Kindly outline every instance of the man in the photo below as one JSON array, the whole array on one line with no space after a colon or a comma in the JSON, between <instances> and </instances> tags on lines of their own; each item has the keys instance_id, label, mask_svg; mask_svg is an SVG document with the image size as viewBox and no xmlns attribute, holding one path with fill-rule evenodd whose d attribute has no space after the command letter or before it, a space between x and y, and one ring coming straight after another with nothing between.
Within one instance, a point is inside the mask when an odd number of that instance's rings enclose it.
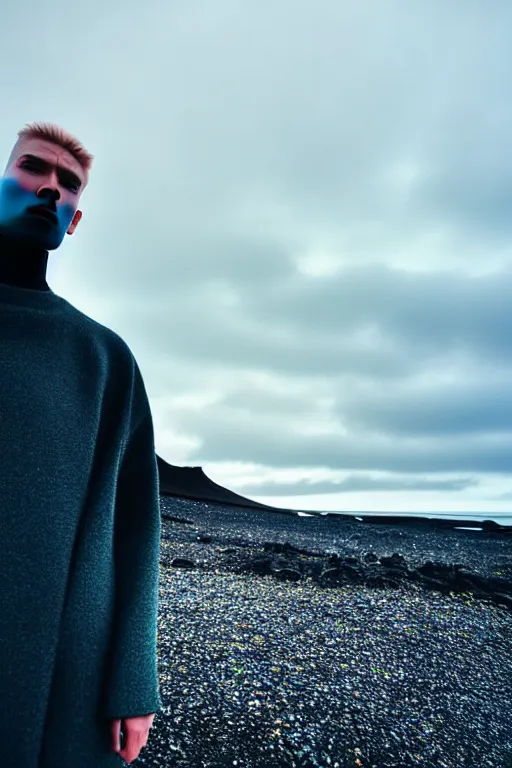
<instances>
[{"instance_id":1,"label":"man","mask_svg":"<svg viewBox=\"0 0 512 768\"><path fill-rule=\"evenodd\" d=\"M88 181L93 157L69 134L53 124L33 124L21 130L0 183L0 765L4 768L106 768L135 760L145 745L156 712L161 709L157 663L157 630L160 530L159 486L151 412L141 372L127 344L114 332L85 315L50 289L46 281L48 251L58 249L66 234L73 235L83 215L77 206Z\"/></svg>"}]
</instances>

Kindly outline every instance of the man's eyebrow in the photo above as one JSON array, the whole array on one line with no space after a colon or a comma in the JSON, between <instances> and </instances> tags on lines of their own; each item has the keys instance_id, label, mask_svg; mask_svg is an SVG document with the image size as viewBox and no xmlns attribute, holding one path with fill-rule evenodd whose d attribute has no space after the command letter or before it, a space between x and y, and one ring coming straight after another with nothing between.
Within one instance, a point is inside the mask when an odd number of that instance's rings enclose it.
<instances>
[{"instance_id":1,"label":"man's eyebrow","mask_svg":"<svg viewBox=\"0 0 512 768\"><path fill-rule=\"evenodd\" d=\"M82 187L82 181L75 173L68 169L61 166L57 166L58 170L60 174L66 177L80 188ZM37 156L30 154L23 154L19 159L19 161L26 160L36 161L38 163L43 167L50 169L53 165L53 164Z\"/></svg>"}]
</instances>

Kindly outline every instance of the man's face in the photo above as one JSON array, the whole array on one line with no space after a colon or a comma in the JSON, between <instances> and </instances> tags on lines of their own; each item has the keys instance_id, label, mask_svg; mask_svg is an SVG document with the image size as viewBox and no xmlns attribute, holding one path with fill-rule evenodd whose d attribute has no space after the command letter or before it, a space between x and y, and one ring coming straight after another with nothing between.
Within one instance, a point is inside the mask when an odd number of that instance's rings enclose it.
<instances>
[{"instance_id":1,"label":"man's face","mask_svg":"<svg viewBox=\"0 0 512 768\"><path fill-rule=\"evenodd\" d=\"M0 180L0 231L12 241L25 246L53 250L59 247L66 233L73 234L82 216L82 212L77 210L80 197L87 182L87 175L78 162L68 151L45 140L37 139L24 139L15 146L4 175ZM34 212L34 208L43 206L55 215Z\"/></svg>"}]
</instances>

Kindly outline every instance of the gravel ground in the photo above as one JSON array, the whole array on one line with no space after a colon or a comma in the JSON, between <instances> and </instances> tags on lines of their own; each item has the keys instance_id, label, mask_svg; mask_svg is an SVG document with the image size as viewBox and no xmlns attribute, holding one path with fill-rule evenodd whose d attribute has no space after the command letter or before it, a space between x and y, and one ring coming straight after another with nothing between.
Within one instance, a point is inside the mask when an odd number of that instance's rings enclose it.
<instances>
[{"instance_id":1,"label":"gravel ground","mask_svg":"<svg viewBox=\"0 0 512 768\"><path fill-rule=\"evenodd\" d=\"M344 768L406 768L413 766L449 768L512 768L512 611L467 593L445 593L415 588L376 589L352 585L322 587L308 580L292 584L252 573L234 573L215 564L223 547L256 550L265 542L288 542L313 551L351 553L370 549L380 555L399 553L418 565L428 560L462 564L487 577L512 574L510 538L463 531L440 532L288 516L162 497L162 547L159 627L159 667L164 710L156 716L147 746L133 766L176 768L278 768L288 766ZM172 559L192 557L197 567L186 569L171 566ZM197 542L198 535L210 535L211 542ZM165 519L169 514L190 524Z\"/></svg>"}]
</instances>

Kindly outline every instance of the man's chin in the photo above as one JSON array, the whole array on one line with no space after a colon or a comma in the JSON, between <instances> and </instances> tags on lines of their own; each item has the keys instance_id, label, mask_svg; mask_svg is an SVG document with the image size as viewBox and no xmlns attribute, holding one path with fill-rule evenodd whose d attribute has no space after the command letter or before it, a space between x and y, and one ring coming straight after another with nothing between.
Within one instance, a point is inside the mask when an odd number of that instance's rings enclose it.
<instances>
[{"instance_id":1,"label":"man's chin","mask_svg":"<svg viewBox=\"0 0 512 768\"><path fill-rule=\"evenodd\" d=\"M14 247L18 247L23 249L52 251L57 249L61 244L63 238L60 238L60 233L54 232L35 232L27 231L27 228L17 230L0 228L0 237L6 245L8 243Z\"/></svg>"},{"instance_id":2,"label":"man's chin","mask_svg":"<svg viewBox=\"0 0 512 768\"><path fill-rule=\"evenodd\" d=\"M27 248L33 248L34 250L38 250L53 251L59 248L61 241L57 242L54 240L36 240L30 241L24 246Z\"/></svg>"}]
</instances>

